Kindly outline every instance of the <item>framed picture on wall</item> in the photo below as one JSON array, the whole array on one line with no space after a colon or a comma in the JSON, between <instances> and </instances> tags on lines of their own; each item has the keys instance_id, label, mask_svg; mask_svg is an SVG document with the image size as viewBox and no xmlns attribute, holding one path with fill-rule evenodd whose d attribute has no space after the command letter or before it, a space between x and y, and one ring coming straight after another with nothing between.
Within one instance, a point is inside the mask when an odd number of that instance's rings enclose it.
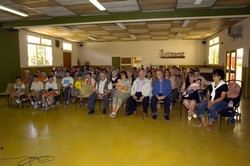
<instances>
[{"instance_id":1,"label":"framed picture on wall","mask_svg":"<svg viewBox=\"0 0 250 166\"><path fill-rule=\"evenodd\" d=\"M131 57L122 57L121 60L121 65L131 65L132 63Z\"/></svg>"}]
</instances>

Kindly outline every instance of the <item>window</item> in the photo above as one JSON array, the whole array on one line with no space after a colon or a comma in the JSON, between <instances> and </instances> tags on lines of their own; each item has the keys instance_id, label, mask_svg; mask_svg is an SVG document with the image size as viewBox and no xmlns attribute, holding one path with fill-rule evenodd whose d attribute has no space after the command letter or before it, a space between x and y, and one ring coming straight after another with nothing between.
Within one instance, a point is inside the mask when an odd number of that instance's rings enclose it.
<instances>
[{"instance_id":1,"label":"window","mask_svg":"<svg viewBox=\"0 0 250 166\"><path fill-rule=\"evenodd\" d=\"M63 42L63 50L68 51L72 51L72 44Z\"/></svg>"},{"instance_id":2,"label":"window","mask_svg":"<svg viewBox=\"0 0 250 166\"><path fill-rule=\"evenodd\" d=\"M27 37L28 43L28 66L45 66L52 65L52 49L51 44L52 46L52 41L48 39L32 36L28 35Z\"/></svg>"},{"instance_id":3,"label":"window","mask_svg":"<svg viewBox=\"0 0 250 166\"><path fill-rule=\"evenodd\" d=\"M209 64L219 64L219 37L215 37L217 38L214 38L209 41L209 58L208 56L209 60Z\"/></svg>"}]
</instances>

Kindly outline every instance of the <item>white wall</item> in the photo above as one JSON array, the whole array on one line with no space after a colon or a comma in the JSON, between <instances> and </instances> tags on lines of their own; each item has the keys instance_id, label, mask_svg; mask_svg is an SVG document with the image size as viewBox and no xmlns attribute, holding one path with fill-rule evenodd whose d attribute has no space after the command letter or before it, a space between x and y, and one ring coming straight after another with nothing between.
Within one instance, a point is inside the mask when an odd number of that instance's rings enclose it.
<instances>
[{"instance_id":1,"label":"white wall","mask_svg":"<svg viewBox=\"0 0 250 166\"><path fill-rule=\"evenodd\" d=\"M53 59L52 66L59 66L63 65L63 52L67 52L68 51L63 51L62 47L62 43L65 42L70 43L72 44L72 48L71 57L72 66L77 65L77 59L79 56L79 48L77 44L77 43L67 41L60 39L42 35L34 33L28 32L29 31L20 30L19 33L19 38L20 56L20 66L22 67L26 67L28 66L28 62L27 45L27 35L31 35L39 37L42 37L53 40L52 41L52 47ZM59 40L60 45L59 48L55 47L55 40Z\"/></svg>"},{"instance_id":2,"label":"white wall","mask_svg":"<svg viewBox=\"0 0 250 166\"><path fill-rule=\"evenodd\" d=\"M214 37L219 36L220 43L219 52L219 64L224 66L226 62L226 52L231 50L235 50L241 48L243 48L244 53L243 54L243 67L248 67L248 59L250 44L250 18L248 18L234 25L235 26L241 26L243 27L243 31L242 38L234 39L236 40L232 41L232 37L228 36L228 31L227 29L212 37L210 39ZM207 49L207 51L208 54L208 51ZM207 43L209 43L208 41ZM206 47L208 48L208 46Z\"/></svg>"},{"instance_id":3,"label":"white wall","mask_svg":"<svg viewBox=\"0 0 250 166\"><path fill-rule=\"evenodd\" d=\"M145 41L123 42L105 42L95 43L93 42L89 43L85 43L85 45L80 48L80 56L81 64L84 64L85 61L89 61L91 65L112 65L112 57L125 57L140 56L142 59L142 65L146 65L150 64L155 65L204 65L206 62L205 56L206 58L206 45L202 44L202 40L168 40L166 41ZM186 59L161 59L159 56L160 50L168 51L173 52L185 52Z\"/></svg>"}]
</instances>

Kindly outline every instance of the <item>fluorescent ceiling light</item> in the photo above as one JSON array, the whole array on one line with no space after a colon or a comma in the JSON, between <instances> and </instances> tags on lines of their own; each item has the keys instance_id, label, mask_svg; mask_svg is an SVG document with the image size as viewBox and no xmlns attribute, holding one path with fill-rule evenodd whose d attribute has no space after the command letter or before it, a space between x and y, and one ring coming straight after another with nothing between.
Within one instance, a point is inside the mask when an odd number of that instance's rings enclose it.
<instances>
[{"instance_id":1,"label":"fluorescent ceiling light","mask_svg":"<svg viewBox=\"0 0 250 166\"><path fill-rule=\"evenodd\" d=\"M96 0L88 0L101 11L107 10Z\"/></svg>"},{"instance_id":2,"label":"fluorescent ceiling light","mask_svg":"<svg viewBox=\"0 0 250 166\"><path fill-rule=\"evenodd\" d=\"M190 20L185 20L182 25L182 27L185 27L189 24Z\"/></svg>"},{"instance_id":3,"label":"fluorescent ceiling light","mask_svg":"<svg viewBox=\"0 0 250 166\"><path fill-rule=\"evenodd\" d=\"M12 9L7 7L5 7L1 5L0 4L0 9L4 10L5 11L9 11L7 12L13 13L20 16L25 17L29 16L28 15L24 13L17 10Z\"/></svg>"},{"instance_id":4,"label":"fluorescent ceiling light","mask_svg":"<svg viewBox=\"0 0 250 166\"><path fill-rule=\"evenodd\" d=\"M179 31L176 35L176 37L180 37L182 35Z\"/></svg>"},{"instance_id":5,"label":"fluorescent ceiling light","mask_svg":"<svg viewBox=\"0 0 250 166\"><path fill-rule=\"evenodd\" d=\"M137 38L133 35L131 35L129 36L133 39L135 39Z\"/></svg>"},{"instance_id":6,"label":"fluorescent ceiling light","mask_svg":"<svg viewBox=\"0 0 250 166\"><path fill-rule=\"evenodd\" d=\"M64 26L60 26L62 27L58 27L59 29L65 32L72 32L72 29L68 28Z\"/></svg>"},{"instance_id":7,"label":"fluorescent ceiling light","mask_svg":"<svg viewBox=\"0 0 250 166\"><path fill-rule=\"evenodd\" d=\"M202 0L195 0L194 5L200 5L202 2Z\"/></svg>"},{"instance_id":8,"label":"fluorescent ceiling light","mask_svg":"<svg viewBox=\"0 0 250 166\"><path fill-rule=\"evenodd\" d=\"M87 36L86 38L94 41L96 40L96 38L91 36Z\"/></svg>"},{"instance_id":9,"label":"fluorescent ceiling light","mask_svg":"<svg viewBox=\"0 0 250 166\"><path fill-rule=\"evenodd\" d=\"M122 29L126 29L126 27L121 23L115 23Z\"/></svg>"}]
</instances>

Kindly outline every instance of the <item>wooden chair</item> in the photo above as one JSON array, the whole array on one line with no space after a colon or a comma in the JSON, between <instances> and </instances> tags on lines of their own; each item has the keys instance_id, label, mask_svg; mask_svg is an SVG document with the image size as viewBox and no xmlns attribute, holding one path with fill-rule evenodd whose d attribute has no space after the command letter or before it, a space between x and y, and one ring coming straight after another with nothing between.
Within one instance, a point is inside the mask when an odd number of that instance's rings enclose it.
<instances>
[{"instance_id":1,"label":"wooden chair","mask_svg":"<svg viewBox=\"0 0 250 166\"><path fill-rule=\"evenodd\" d=\"M1 93L0 92L0 96L1 96L5 97L7 102L8 106L10 106L10 97L11 93L15 92L14 85L14 83L8 83L5 91Z\"/></svg>"},{"instance_id":2,"label":"wooden chair","mask_svg":"<svg viewBox=\"0 0 250 166\"><path fill-rule=\"evenodd\" d=\"M54 101L57 97L58 98L58 102L61 102L62 108L64 107L62 96L61 93L62 95L61 90L61 83L57 83L58 92L54 97ZM56 102L55 105L55 109L57 105L57 104Z\"/></svg>"},{"instance_id":3,"label":"wooden chair","mask_svg":"<svg viewBox=\"0 0 250 166\"><path fill-rule=\"evenodd\" d=\"M109 98L109 105L106 110L107 112L108 114L109 112L110 107L112 107L112 92ZM99 101L99 108L101 108L101 101L103 101L103 98L99 98L99 96L97 100ZM111 109L112 111L112 108Z\"/></svg>"},{"instance_id":4,"label":"wooden chair","mask_svg":"<svg viewBox=\"0 0 250 166\"><path fill-rule=\"evenodd\" d=\"M136 100L137 106L137 111L134 112L133 117L136 116L137 112L138 112L142 119L143 120L147 118L148 117L148 113L144 113L143 110L143 108L139 108L143 106L142 105L143 101L141 100ZM150 99L149 101L149 107L150 105Z\"/></svg>"},{"instance_id":5,"label":"wooden chair","mask_svg":"<svg viewBox=\"0 0 250 166\"><path fill-rule=\"evenodd\" d=\"M25 101L26 102L30 103L29 102L28 95L30 91L30 85L29 84L25 84L25 93L26 94L22 95L21 100L21 108L23 109Z\"/></svg>"},{"instance_id":6,"label":"wooden chair","mask_svg":"<svg viewBox=\"0 0 250 166\"><path fill-rule=\"evenodd\" d=\"M93 94L93 86L91 85L83 85L81 89L80 88L80 93L76 98L76 111L77 109L78 101L81 99L88 99L91 94Z\"/></svg>"}]
</instances>

